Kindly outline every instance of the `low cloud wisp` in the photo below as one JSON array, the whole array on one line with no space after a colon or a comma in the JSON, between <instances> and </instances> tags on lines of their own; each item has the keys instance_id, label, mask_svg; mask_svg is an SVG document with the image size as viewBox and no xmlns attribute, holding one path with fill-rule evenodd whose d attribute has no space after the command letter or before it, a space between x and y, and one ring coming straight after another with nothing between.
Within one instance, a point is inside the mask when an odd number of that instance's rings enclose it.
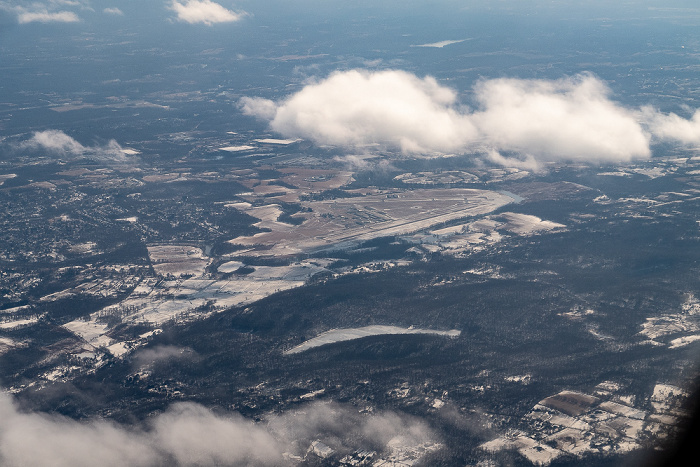
<instances>
[{"instance_id":1,"label":"low cloud wisp","mask_svg":"<svg viewBox=\"0 0 700 467\"><path fill-rule=\"evenodd\" d=\"M454 90L440 84L432 77L420 78L408 72L396 70L380 71L350 70L334 73L325 79L310 82L299 91L279 101L246 97L239 100L243 113L268 121L271 129L286 137L310 139L318 144L345 147L355 149L375 145L413 155L475 152L497 163L534 168L548 161L570 161L595 163L622 162L650 158L652 141L667 140L687 144L700 141L700 112L690 121L673 114L665 115L648 108L628 108L613 100L611 91L603 81L589 73L555 80L495 79L478 81L472 90L473 109L463 105ZM516 154L506 158L502 153Z\"/></svg>"},{"instance_id":2,"label":"low cloud wisp","mask_svg":"<svg viewBox=\"0 0 700 467\"><path fill-rule=\"evenodd\" d=\"M123 16L124 14L119 8L113 7L111 8L104 8L103 12L106 14L116 15L119 16Z\"/></svg>"},{"instance_id":3,"label":"low cloud wisp","mask_svg":"<svg viewBox=\"0 0 700 467\"><path fill-rule=\"evenodd\" d=\"M173 360L177 360L190 359L196 356L195 352L188 348L184 348L175 346L163 345L141 349L134 353L132 357L135 368L148 368L161 363L166 363Z\"/></svg>"},{"instance_id":4,"label":"low cloud wisp","mask_svg":"<svg viewBox=\"0 0 700 467\"><path fill-rule=\"evenodd\" d=\"M32 22L39 22L43 23L54 22L62 22L67 23L80 21L79 17L74 12L64 11L50 12L46 10L40 10L36 11L26 11L18 12L18 21L20 24L24 24Z\"/></svg>"},{"instance_id":5,"label":"low cloud wisp","mask_svg":"<svg viewBox=\"0 0 700 467\"><path fill-rule=\"evenodd\" d=\"M115 140L110 140L105 146L84 146L76 140L62 131L58 130L47 130L35 132L31 138L18 144L19 149L41 150L60 157L75 158L81 157L114 162L120 162L126 160L126 156L123 149Z\"/></svg>"},{"instance_id":6,"label":"low cloud wisp","mask_svg":"<svg viewBox=\"0 0 700 467\"><path fill-rule=\"evenodd\" d=\"M42 3L38 2L27 2L27 6L18 5L17 2L10 2L2 1L0 4L0 10L4 10L15 14L19 24L36 23L49 23L54 22L65 23L80 22L80 17L72 11L56 9L63 7L79 6L81 5L78 1L55 2Z\"/></svg>"},{"instance_id":7,"label":"low cloud wisp","mask_svg":"<svg viewBox=\"0 0 700 467\"><path fill-rule=\"evenodd\" d=\"M15 408L8 395L0 395L0 464L13 467L27 465L78 466L109 466L202 465L273 465L281 459L280 445L267 431L239 417L225 417L217 415L199 405L184 403L175 405L168 411L154 418L148 427L127 428L104 420L80 422L62 416L33 413L22 413Z\"/></svg>"},{"instance_id":8,"label":"low cloud wisp","mask_svg":"<svg viewBox=\"0 0 700 467\"><path fill-rule=\"evenodd\" d=\"M170 7L177 15L178 21L186 22L191 24L200 23L211 26L215 23L223 23L239 21L244 15L244 13L240 13L229 10L217 3L207 0L188 0L184 3L173 0Z\"/></svg>"},{"instance_id":9,"label":"low cloud wisp","mask_svg":"<svg viewBox=\"0 0 700 467\"><path fill-rule=\"evenodd\" d=\"M674 113L667 114L661 114L650 107L646 107L642 110L646 120L649 124L651 130L659 139L676 141L685 145L695 145L700 144L700 110L694 111L690 119L683 118ZM686 110L692 112L691 108Z\"/></svg>"},{"instance_id":10,"label":"low cloud wisp","mask_svg":"<svg viewBox=\"0 0 700 467\"><path fill-rule=\"evenodd\" d=\"M120 425L104 420L78 421L57 415L22 412L15 407L9 395L0 394L0 465L11 467L30 465L50 465L58 467L102 466L223 465L275 466L285 465L284 454L304 455L311 442L319 438L335 450L364 448L382 451L395 444L413 445L434 440L433 434L422 421L392 413L363 415L349 408L329 403L317 403L304 406L301 411L269 416L269 421L255 423L235 414L217 414L199 404L179 403L138 427Z\"/></svg>"}]
</instances>

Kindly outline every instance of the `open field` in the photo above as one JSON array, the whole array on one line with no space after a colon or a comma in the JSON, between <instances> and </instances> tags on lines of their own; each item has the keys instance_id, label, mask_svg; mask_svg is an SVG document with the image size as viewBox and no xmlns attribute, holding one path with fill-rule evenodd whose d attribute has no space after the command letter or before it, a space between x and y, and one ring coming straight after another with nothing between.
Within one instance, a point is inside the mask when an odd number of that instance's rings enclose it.
<instances>
[{"instance_id":1,"label":"open field","mask_svg":"<svg viewBox=\"0 0 700 467\"><path fill-rule=\"evenodd\" d=\"M186 274L201 275L208 264L209 260L203 256L203 251L199 248L186 245L153 245L148 247L149 256L151 260L154 270L160 275L165 276L170 274L176 276Z\"/></svg>"},{"instance_id":2,"label":"open field","mask_svg":"<svg viewBox=\"0 0 700 467\"><path fill-rule=\"evenodd\" d=\"M642 325L642 330L638 333L648 338L648 343L658 346L667 345L673 349L683 347L699 339L698 331L700 331L700 303L693 295L689 295L686 300L682 305L680 311L675 313L666 313L660 316L648 317Z\"/></svg>"},{"instance_id":3,"label":"open field","mask_svg":"<svg viewBox=\"0 0 700 467\"><path fill-rule=\"evenodd\" d=\"M589 407L597 401L597 398L584 394L568 391L564 391L560 393L549 397L540 402L540 404L560 411L573 416L579 415L584 412L588 411Z\"/></svg>"},{"instance_id":4,"label":"open field","mask_svg":"<svg viewBox=\"0 0 700 467\"><path fill-rule=\"evenodd\" d=\"M157 327L174 320L185 321L204 318L212 313L236 306L252 303L275 293L304 285L309 278L326 269L310 261L283 266L256 266L252 272L220 280L202 278L203 270L195 264L191 270L183 269L182 273L196 273L195 277L145 282L134 289L130 296L117 304L111 305L91 314L87 319L77 319L62 325L85 342L83 351L89 353L104 348L114 356L119 356L143 344L142 339L127 342L109 337L111 327L108 320L118 318L119 322L129 324L146 324ZM157 255L163 255L167 251L184 254L190 251L195 259L206 261L199 250L179 246L170 250L158 246ZM238 269L242 263L233 262L232 267ZM188 264L184 261L175 264Z\"/></svg>"},{"instance_id":5,"label":"open field","mask_svg":"<svg viewBox=\"0 0 700 467\"><path fill-rule=\"evenodd\" d=\"M642 409L618 403L611 400L603 400L588 394L571 391L562 391L546 398L534 406L522 420L530 427L526 430L508 433L482 444L480 449L492 453L504 450L515 450L535 465L547 465L560 456L571 455L579 458L587 454L606 452L628 452L639 448L646 437L663 430L662 425L674 424L683 413L678 408L687 395L682 389L666 384L660 383L655 386L651 400L655 413L650 413ZM606 397L616 397L620 400L628 399L623 395L617 394L621 386L613 382L607 381L598 385L608 388Z\"/></svg>"},{"instance_id":6,"label":"open field","mask_svg":"<svg viewBox=\"0 0 700 467\"><path fill-rule=\"evenodd\" d=\"M382 335L415 334L425 334L438 335L450 337L456 337L460 335L462 331L456 330L444 331L415 328L403 328L395 326L374 325L358 328L336 329L328 331L297 346L286 351L285 354L293 354L302 352L317 347L328 344L358 339L371 336Z\"/></svg>"}]
</instances>

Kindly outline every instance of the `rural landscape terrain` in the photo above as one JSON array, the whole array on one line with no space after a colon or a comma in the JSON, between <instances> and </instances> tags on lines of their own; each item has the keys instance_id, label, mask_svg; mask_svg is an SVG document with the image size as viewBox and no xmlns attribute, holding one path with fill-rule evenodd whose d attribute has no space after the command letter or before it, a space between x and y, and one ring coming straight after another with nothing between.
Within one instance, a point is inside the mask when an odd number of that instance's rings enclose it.
<instances>
[{"instance_id":1,"label":"rural landscape terrain","mask_svg":"<svg viewBox=\"0 0 700 467\"><path fill-rule=\"evenodd\" d=\"M625 11L614 6L584 7L533 1L534 8L480 5L396 8L395 2L338 6L232 3L205 1L97 4L80 0L15 6L0 0L0 205L0 465L155 465L589 466L636 465L662 458L689 420L698 383L700 346L700 128L698 8L632 2ZM198 17L189 9L199 5L209 13Z\"/></svg>"}]
</instances>

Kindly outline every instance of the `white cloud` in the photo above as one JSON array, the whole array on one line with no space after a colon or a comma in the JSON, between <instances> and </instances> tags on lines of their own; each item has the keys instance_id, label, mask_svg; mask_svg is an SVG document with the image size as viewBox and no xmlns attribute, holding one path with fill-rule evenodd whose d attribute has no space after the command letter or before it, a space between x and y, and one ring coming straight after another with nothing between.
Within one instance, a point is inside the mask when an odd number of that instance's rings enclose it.
<instances>
[{"instance_id":1,"label":"white cloud","mask_svg":"<svg viewBox=\"0 0 700 467\"><path fill-rule=\"evenodd\" d=\"M277 105L274 101L257 97L244 97L239 100L241 110L248 115L252 115L265 120L273 120L277 112Z\"/></svg>"},{"instance_id":2,"label":"white cloud","mask_svg":"<svg viewBox=\"0 0 700 467\"><path fill-rule=\"evenodd\" d=\"M283 452L304 454L313 440L320 439L334 449L368 448L381 451L399 439L408 446L434 440L433 434L424 423L413 418L392 413L361 415L356 410L335 404L318 403L304 406L302 411L269 416L267 422L254 423L236 414L216 414L200 405L191 403L177 403L165 412L152 418L146 424L135 426L120 425L103 420L76 421L62 416L22 412L16 409L9 395L0 394L0 464L9 467L29 465L74 466L86 466L229 465L284 465Z\"/></svg>"},{"instance_id":3,"label":"white cloud","mask_svg":"<svg viewBox=\"0 0 700 467\"><path fill-rule=\"evenodd\" d=\"M428 77L422 79L402 71L371 72L360 70L333 73L328 79L309 84L300 91L278 104L262 100L242 100L242 107L244 112L269 120L272 129L284 135L306 138L322 144L358 147L376 143L397 148L407 153L459 150L477 137L477 133L469 119L456 108L456 93L450 89L439 85L434 78Z\"/></svg>"},{"instance_id":4,"label":"white cloud","mask_svg":"<svg viewBox=\"0 0 700 467\"><path fill-rule=\"evenodd\" d=\"M685 119L672 112L666 115L646 106L643 110L643 115L651 132L660 140L667 140L679 142L684 145L695 144L700 144L700 110L696 110L690 119Z\"/></svg>"},{"instance_id":5,"label":"white cloud","mask_svg":"<svg viewBox=\"0 0 700 467\"><path fill-rule=\"evenodd\" d=\"M282 458L277 441L263 428L237 417L218 416L197 404L176 404L168 411L154 418L150 427L126 427L101 420L97 421L78 422L61 416L18 412L6 395L0 395L0 464L10 467L29 465L74 466L104 466L207 465L253 465L258 464L273 465Z\"/></svg>"},{"instance_id":6,"label":"white cloud","mask_svg":"<svg viewBox=\"0 0 700 467\"><path fill-rule=\"evenodd\" d=\"M18 149L42 150L59 156L72 158L79 157L83 157L111 161L120 161L125 160L126 155L123 149L115 140L110 140L105 146L84 146L76 140L62 131L58 130L46 130L33 133L32 137L18 145Z\"/></svg>"},{"instance_id":7,"label":"white cloud","mask_svg":"<svg viewBox=\"0 0 700 467\"><path fill-rule=\"evenodd\" d=\"M18 21L20 24L24 24L32 22L39 22L43 23L54 22L77 22L81 20L79 18L75 13L67 11L50 12L46 10L40 10L38 11L25 11L18 13Z\"/></svg>"},{"instance_id":8,"label":"white cloud","mask_svg":"<svg viewBox=\"0 0 700 467\"><path fill-rule=\"evenodd\" d=\"M588 73L556 80L494 79L480 81L472 89L473 110L461 104L455 91L440 84L432 77L421 78L403 71L382 71L352 70L333 73L325 79L311 82L294 94L277 102L259 98L242 98L239 104L243 112L269 122L271 129L289 138L305 138L320 144L346 147L354 150L378 144L385 149L397 149L406 154L460 153L475 152L496 163L531 168L536 168L546 161L616 162L650 158L652 138L676 140L685 143L700 142L700 112L690 121L673 114L665 115L649 110L627 108L612 99L610 89L601 80Z\"/></svg>"},{"instance_id":9,"label":"white cloud","mask_svg":"<svg viewBox=\"0 0 700 467\"><path fill-rule=\"evenodd\" d=\"M51 152L63 155L80 155L84 153L87 148L62 131L58 130L47 130L45 131L35 132L32 137L20 145L23 147L38 149L44 149Z\"/></svg>"},{"instance_id":10,"label":"white cloud","mask_svg":"<svg viewBox=\"0 0 700 467\"><path fill-rule=\"evenodd\" d=\"M68 23L81 21L76 13L65 10L61 10L57 11L57 8L61 8L67 6L79 6L81 2L66 0L51 0L47 3L41 3L35 2L27 3L26 7L15 3L11 4L8 2L0 2L0 9L16 14L18 23L23 24L34 22L46 23L53 22L61 22Z\"/></svg>"},{"instance_id":11,"label":"white cloud","mask_svg":"<svg viewBox=\"0 0 700 467\"><path fill-rule=\"evenodd\" d=\"M208 25L216 23L234 22L239 20L246 14L232 11L225 8L219 4L208 0L188 0L184 3L173 0L170 7L177 15L178 20L190 23L202 23Z\"/></svg>"},{"instance_id":12,"label":"white cloud","mask_svg":"<svg viewBox=\"0 0 700 467\"><path fill-rule=\"evenodd\" d=\"M125 14L118 8L114 7L112 8L104 8L103 12L107 14L118 15L118 16L122 16Z\"/></svg>"},{"instance_id":13,"label":"white cloud","mask_svg":"<svg viewBox=\"0 0 700 467\"><path fill-rule=\"evenodd\" d=\"M650 157L649 137L638 122L636 113L621 106L610 99L610 91L603 82L591 75L586 74L554 81L505 79L480 81L475 87L475 97L480 110L473 113L472 118L488 145L497 150L506 150L531 155L538 160L625 161Z\"/></svg>"},{"instance_id":14,"label":"white cloud","mask_svg":"<svg viewBox=\"0 0 700 467\"><path fill-rule=\"evenodd\" d=\"M537 171L539 168L540 164L531 154L523 155L520 158L503 156L500 152L492 148L487 148L484 152L487 160L499 165L509 167L513 167L521 169Z\"/></svg>"},{"instance_id":15,"label":"white cloud","mask_svg":"<svg viewBox=\"0 0 700 467\"><path fill-rule=\"evenodd\" d=\"M333 403L316 403L304 407L298 412L285 413L268 421L269 430L291 450L301 452L315 439L320 439L335 450L353 450L359 448L375 450L379 452L386 450L388 446L401 440L401 444L410 446L436 440L434 434L424 422L412 417L392 412L381 412L370 415L363 415L349 407Z\"/></svg>"},{"instance_id":16,"label":"white cloud","mask_svg":"<svg viewBox=\"0 0 700 467\"><path fill-rule=\"evenodd\" d=\"M189 403L175 404L171 409L154 420L152 434L156 445L173 456L178 465L277 465L282 459L282 444L276 439L264 427L245 420L241 416L231 417L218 416L200 405Z\"/></svg>"}]
</instances>

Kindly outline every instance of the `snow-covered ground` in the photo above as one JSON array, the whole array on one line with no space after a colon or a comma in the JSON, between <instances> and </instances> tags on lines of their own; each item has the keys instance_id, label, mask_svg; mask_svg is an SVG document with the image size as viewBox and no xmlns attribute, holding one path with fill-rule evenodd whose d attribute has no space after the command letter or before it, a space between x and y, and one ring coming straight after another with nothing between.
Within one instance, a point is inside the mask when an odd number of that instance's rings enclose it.
<instances>
[{"instance_id":1,"label":"snow-covered ground","mask_svg":"<svg viewBox=\"0 0 700 467\"><path fill-rule=\"evenodd\" d=\"M7 330L12 330L19 327L24 326L30 325L39 321L39 317L34 317L32 318L22 319L0 323L0 329Z\"/></svg>"},{"instance_id":2,"label":"snow-covered ground","mask_svg":"<svg viewBox=\"0 0 700 467\"><path fill-rule=\"evenodd\" d=\"M255 146L247 145L240 145L236 146L228 146L219 148L219 150L230 152L235 152L251 150L256 148Z\"/></svg>"},{"instance_id":3,"label":"snow-covered ground","mask_svg":"<svg viewBox=\"0 0 700 467\"><path fill-rule=\"evenodd\" d=\"M536 216L510 212L506 212L497 217L503 218L506 222L502 227L504 229L519 235L530 235L546 231L566 228L565 225L557 223L551 221L543 220Z\"/></svg>"},{"instance_id":4,"label":"snow-covered ground","mask_svg":"<svg viewBox=\"0 0 700 467\"><path fill-rule=\"evenodd\" d=\"M565 225L542 219L536 216L510 212L506 212L495 215L488 215L478 220L416 234L406 237L406 240L420 244L420 248L433 253L438 252L454 256L463 256L499 242L505 237L512 235L526 236L542 234L565 229Z\"/></svg>"},{"instance_id":5,"label":"snow-covered ground","mask_svg":"<svg viewBox=\"0 0 700 467\"><path fill-rule=\"evenodd\" d=\"M638 333L648 338L647 342L657 346L662 345L668 345L670 349L674 349L686 346L700 339L700 303L693 294L688 294L685 301L682 305L680 311L676 313L667 313L660 316L648 317L642 325L642 330ZM670 337L674 337L669 342L663 342Z\"/></svg>"},{"instance_id":6,"label":"snow-covered ground","mask_svg":"<svg viewBox=\"0 0 700 467\"><path fill-rule=\"evenodd\" d=\"M216 280L203 277L203 268L196 268L197 277L158 281L152 281L140 284L129 297L119 303L111 305L91 314L87 320L79 319L66 323L64 327L83 339L87 343L86 352L98 349L107 349L112 355L119 356L140 345L141 341L123 342L112 339L107 334L112 327L105 323L110 316L119 316L122 323L136 324L147 323L156 327L172 320L186 321L200 319L231 307L252 303L280 291L302 286L314 275L326 269L313 261L304 261L284 266L256 266L252 272L246 275L234 276L224 280ZM194 260L208 262L208 258L201 256L201 250L193 252ZM232 262L231 267L239 268L243 263Z\"/></svg>"},{"instance_id":7,"label":"snow-covered ground","mask_svg":"<svg viewBox=\"0 0 700 467\"><path fill-rule=\"evenodd\" d=\"M462 331L456 330L443 331L417 328L404 328L395 326L375 325L365 327L338 329L330 330L295 347L286 351L285 354L293 354L302 352L317 347L328 344L358 339L370 336L383 335L414 334L430 334L451 337L458 337Z\"/></svg>"},{"instance_id":8,"label":"snow-covered ground","mask_svg":"<svg viewBox=\"0 0 700 467\"><path fill-rule=\"evenodd\" d=\"M269 138L266 138L262 139L257 139L255 140L256 142L265 144L286 145L293 144L293 143L301 141L300 139L283 139Z\"/></svg>"},{"instance_id":9,"label":"snow-covered ground","mask_svg":"<svg viewBox=\"0 0 700 467\"><path fill-rule=\"evenodd\" d=\"M204 254L203 250L197 247L186 245L151 245L147 247L150 259L154 269L159 275L166 276L171 275L175 276L188 275L199 276L203 274L210 260Z\"/></svg>"},{"instance_id":10,"label":"snow-covered ground","mask_svg":"<svg viewBox=\"0 0 700 467\"><path fill-rule=\"evenodd\" d=\"M521 420L523 429L507 432L481 445L482 450L493 453L504 450L514 450L535 465L547 465L565 453L579 457L592 453L624 453L641 448L642 441L647 435L663 432L663 425L673 425L683 413L679 408L687 393L677 387L663 383L657 384L650 399L656 413L649 413L644 410L617 401L633 403L635 397L619 393L623 385L612 381L605 381L596 386L596 394L607 399L600 399L591 395L570 391L564 391L544 399L534 406ZM557 408L579 414L569 416Z\"/></svg>"},{"instance_id":11,"label":"snow-covered ground","mask_svg":"<svg viewBox=\"0 0 700 467\"><path fill-rule=\"evenodd\" d=\"M221 273L230 273L234 272L244 266L244 263L243 263L239 261L229 261L218 266L217 270Z\"/></svg>"},{"instance_id":12,"label":"snow-covered ground","mask_svg":"<svg viewBox=\"0 0 700 467\"><path fill-rule=\"evenodd\" d=\"M0 337L0 355L1 355L7 351L17 346L17 342L10 338L4 337Z\"/></svg>"},{"instance_id":13,"label":"snow-covered ground","mask_svg":"<svg viewBox=\"0 0 700 467\"><path fill-rule=\"evenodd\" d=\"M416 45L413 47L435 48L442 48L448 45L459 43L466 41L468 39L461 39L459 40L445 40L433 43L428 43L424 44Z\"/></svg>"}]
</instances>

